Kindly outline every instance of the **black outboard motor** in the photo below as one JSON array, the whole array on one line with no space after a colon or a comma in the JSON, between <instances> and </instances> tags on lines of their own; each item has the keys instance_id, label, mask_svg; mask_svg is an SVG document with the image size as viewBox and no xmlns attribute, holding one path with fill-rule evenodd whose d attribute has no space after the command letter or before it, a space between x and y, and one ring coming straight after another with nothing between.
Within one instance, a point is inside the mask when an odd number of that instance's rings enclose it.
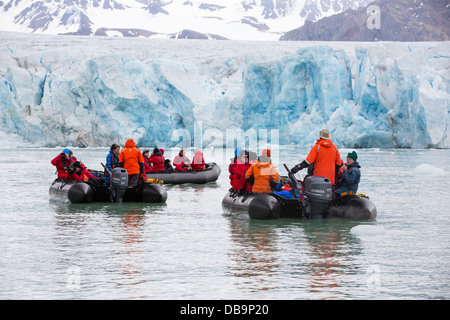
<instances>
[{"instance_id":1,"label":"black outboard motor","mask_svg":"<svg viewBox=\"0 0 450 320\"><path fill-rule=\"evenodd\" d=\"M123 199L123 198L128 187L128 174L126 169L119 167L117 167L112 170L111 175L111 187L110 191L111 195L111 201L117 202L118 203L122 203Z\"/></svg>"},{"instance_id":2,"label":"black outboard motor","mask_svg":"<svg viewBox=\"0 0 450 320\"><path fill-rule=\"evenodd\" d=\"M319 176L309 176L304 182L305 188L303 194L305 196L302 202L304 210L304 214L309 218L321 218L327 209L331 202L333 193L331 181L327 178Z\"/></svg>"}]
</instances>

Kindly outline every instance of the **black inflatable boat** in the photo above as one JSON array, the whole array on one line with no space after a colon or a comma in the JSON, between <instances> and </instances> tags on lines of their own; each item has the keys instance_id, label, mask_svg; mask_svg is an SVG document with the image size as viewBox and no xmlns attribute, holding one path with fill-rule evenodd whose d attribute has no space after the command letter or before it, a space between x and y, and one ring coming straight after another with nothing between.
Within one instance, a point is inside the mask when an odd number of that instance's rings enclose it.
<instances>
[{"instance_id":1,"label":"black inflatable boat","mask_svg":"<svg viewBox=\"0 0 450 320\"><path fill-rule=\"evenodd\" d=\"M181 184L188 183L199 184L203 184L216 181L221 173L221 168L215 163L206 163L206 169L197 171L175 171L170 173L164 172L147 172L147 179L153 179L162 180L166 184Z\"/></svg>"},{"instance_id":2,"label":"black inflatable boat","mask_svg":"<svg viewBox=\"0 0 450 320\"><path fill-rule=\"evenodd\" d=\"M94 181L73 181L58 179L54 180L49 190L49 194L53 198L68 200L73 203L108 202L135 202L158 203L164 203L167 199L167 192L164 186L157 183L145 182L133 187L128 187L128 176L126 170L122 168L116 168L112 171L111 182L108 186Z\"/></svg>"},{"instance_id":3,"label":"black inflatable boat","mask_svg":"<svg viewBox=\"0 0 450 320\"><path fill-rule=\"evenodd\" d=\"M334 217L347 219L364 220L371 220L376 218L377 212L375 205L366 197L355 195L344 196L337 199L333 199L331 182L327 179L322 177L314 176L305 180L305 187L302 191L301 201L296 198L286 198L274 193L252 194L240 194L230 190L225 196L222 202L224 210L230 212L247 212L252 219L302 218L330 218Z\"/></svg>"}]
</instances>

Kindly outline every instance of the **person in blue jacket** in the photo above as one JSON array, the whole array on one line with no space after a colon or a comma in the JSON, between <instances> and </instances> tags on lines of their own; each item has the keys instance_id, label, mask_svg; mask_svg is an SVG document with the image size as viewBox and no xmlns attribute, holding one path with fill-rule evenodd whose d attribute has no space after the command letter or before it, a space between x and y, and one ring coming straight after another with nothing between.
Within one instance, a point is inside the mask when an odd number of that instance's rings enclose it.
<instances>
[{"instance_id":1,"label":"person in blue jacket","mask_svg":"<svg viewBox=\"0 0 450 320\"><path fill-rule=\"evenodd\" d=\"M106 157L106 168L111 172L113 168L118 167L120 151L120 146L117 144L112 144L110 148L110 152L109 153ZM104 177L105 182L109 182L110 181L110 177Z\"/></svg>"},{"instance_id":2,"label":"person in blue jacket","mask_svg":"<svg viewBox=\"0 0 450 320\"><path fill-rule=\"evenodd\" d=\"M335 192L336 195L341 196L346 195L357 194L359 184L361 175L360 168L361 168L357 160L358 157L356 152L354 151L348 153L346 163L342 167L343 171L342 175L339 179L340 186Z\"/></svg>"}]
</instances>

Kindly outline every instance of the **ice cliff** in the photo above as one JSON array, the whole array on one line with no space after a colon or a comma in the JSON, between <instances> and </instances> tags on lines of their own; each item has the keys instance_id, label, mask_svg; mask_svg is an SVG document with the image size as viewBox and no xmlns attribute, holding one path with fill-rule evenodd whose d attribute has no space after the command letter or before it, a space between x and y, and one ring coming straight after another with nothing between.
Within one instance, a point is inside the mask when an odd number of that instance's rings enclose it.
<instances>
[{"instance_id":1,"label":"ice cliff","mask_svg":"<svg viewBox=\"0 0 450 320\"><path fill-rule=\"evenodd\" d=\"M349 147L449 148L450 107L449 102L450 42L416 43L377 42L372 43L250 42L143 39L124 39L30 35L0 32L0 137L22 137L24 141L37 146L108 146L116 141L122 144L131 136L142 146L172 147L187 139L193 144L200 131L202 146L226 144L226 130L239 129L244 131L265 129L279 130L279 144L312 145L321 128L328 128L338 146Z\"/></svg>"}]
</instances>

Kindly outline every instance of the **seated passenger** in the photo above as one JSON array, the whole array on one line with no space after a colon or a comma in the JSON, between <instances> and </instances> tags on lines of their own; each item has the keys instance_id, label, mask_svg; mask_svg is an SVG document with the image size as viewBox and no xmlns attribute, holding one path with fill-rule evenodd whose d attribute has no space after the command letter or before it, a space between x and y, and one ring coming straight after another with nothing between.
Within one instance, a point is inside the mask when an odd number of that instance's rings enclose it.
<instances>
[{"instance_id":1,"label":"seated passenger","mask_svg":"<svg viewBox=\"0 0 450 320\"><path fill-rule=\"evenodd\" d=\"M106 158L106 168L110 171L115 168L118 167L120 151L120 146L117 144L112 144L110 148L110 151Z\"/></svg>"},{"instance_id":2,"label":"seated passenger","mask_svg":"<svg viewBox=\"0 0 450 320\"><path fill-rule=\"evenodd\" d=\"M186 162L179 163L179 164L175 166L175 171L188 171L192 170L192 168L190 164L190 161L188 160L184 161Z\"/></svg>"},{"instance_id":3,"label":"seated passenger","mask_svg":"<svg viewBox=\"0 0 450 320\"><path fill-rule=\"evenodd\" d=\"M119 166L118 163L119 161L120 147L119 145L115 143L111 145L110 150L107 156L106 157L106 163L105 168L106 168L105 172L103 176L104 181L108 183L110 182L110 178L107 172L109 171L111 173L113 169Z\"/></svg>"},{"instance_id":4,"label":"seated passenger","mask_svg":"<svg viewBox=\"0 0 450 320\"><path fill-rule=\"evenodd\" d=\"M58 179L71 180L76 180L72 176L73 172L71 168L69 168L72 162L69 157L70 157L70 150L66 148L65 148L62 153L61 153L52 160L51 163L56 167L57 171L57 175Z\"/></svg>"},{"instance_id":5,"label":"seated passenger","mask_svg":"<svg viewBox=\"0 0 450 320\"><path fill-rule=\"evenodd\" d=\"M175 166L181 163L183 163L187 160L190 161L190 159L184 155L186 154L182 148L177 156L176 155L173 161L173 165Z\"/></svg>"},{"instance_id":6,"label":"seated passenger","mask_svg":"<svg viewBox=\"0 0 450 320\"><path fill-rule=\"evenodd\" d=\"M361 168L358 162L356 161L358 157L355 151L347 154L347 159L346 164L342 165L343 172L341 177L340 186L336 191L334 191L336 195L341 196L346 195L357 194L361 174L360 169Z\"/></svg>"},{"instance_id":7,"label":"seated passenger","mask_svg":"<svg viewBox=\"0 0 450 320\"><path fill-rule=\"evenodd\" d=\"M165 172L170 173L174 171L174 167L172 166L171 161L170 159L165 159Z\"/></svg>"},{"instance_id":8,"label":"seated passenger","mask_svg":"<svg viewBox=\"0 0 450 320\"><path fill-rule=\"evenodd\" d=\"M152 167L151 171L154 172L164 172L165 168L164 163L164 158L162 155L162 154L158 148L154 148L154 149L149 159L149 163L153 164L152 165Z\"/></svg>"},{"instance_id":9,"label":"seated passenger","mask_svg":"<svg viewBox=\"0 0 450 320\"><path fill-rule=\"evenodd\" d=\"M77 161L76 161L70 165L74 168L74 172L73 176L74 180L81 181L87 181L90 179L98 179L97 177L92 174L91 173L81 162Z\"/></svg>"},{"instance_id":10,"label":"seated passenger","mask_svg":"<svg viewBox=\"0 0 450 320\"><path fill-rule=\"evenodd\" d=\"M280 178L278 173L275 167L271 163L269 158L265 156L260 156L258 161L249 168L244 177L252 184L253 181L252 192L259 193L267 193L272 192L272 188L274 188L274 185L278 182Z\"/></svg>"},{"instance_id":11,"label":"seated passenger","mask_svg":"<svg viewBox=\"0 0 450 320\"><path fill-rule=\"evenodd\" d=\"M199 148L195 148L194 153L194 155L192 163L192 170L203 170L206 168L204 159L203 154L200 150Z\"/></svg>"},{"instance_id":12,"label":"seated passenger","mask_svg":"<svg viewBox=\"0 0 450 320\"><path fill-rule=\"evenodd\" d=\"M150 156L149 150L144 150L142 153L144 160L144 171L145 173L153 171L152 170L152 164L150 163L149 154Z\"/></svg>"},{"instance_id":13,"label":"seated passenger","mask_svg":"<svg viewBox=\"0 0 450 320\"><path fill-rule=\"evenodd\" d=\"M246 173L251 166L248 160L249 153L246 151L241 151L240 156L236 161L236 164L234 168L234 172L233 179L231 183L234 190L239 191L252 192L252 185L247 181L245 177Z\"/></svg>"},{"instance_id":14,"label":"seated passenger","mask_svg":"<svg viewBox=\"0 0 450 320\"><path fill-rule=\"evenodd\" d=\"M229 173L230 173L229 177L231 186L233 187L233 183L235 171L236 166L242 150L241 148L236 148L234 152L234 158L232 158L228 168Z\"/></svg>"}]
</instances>

